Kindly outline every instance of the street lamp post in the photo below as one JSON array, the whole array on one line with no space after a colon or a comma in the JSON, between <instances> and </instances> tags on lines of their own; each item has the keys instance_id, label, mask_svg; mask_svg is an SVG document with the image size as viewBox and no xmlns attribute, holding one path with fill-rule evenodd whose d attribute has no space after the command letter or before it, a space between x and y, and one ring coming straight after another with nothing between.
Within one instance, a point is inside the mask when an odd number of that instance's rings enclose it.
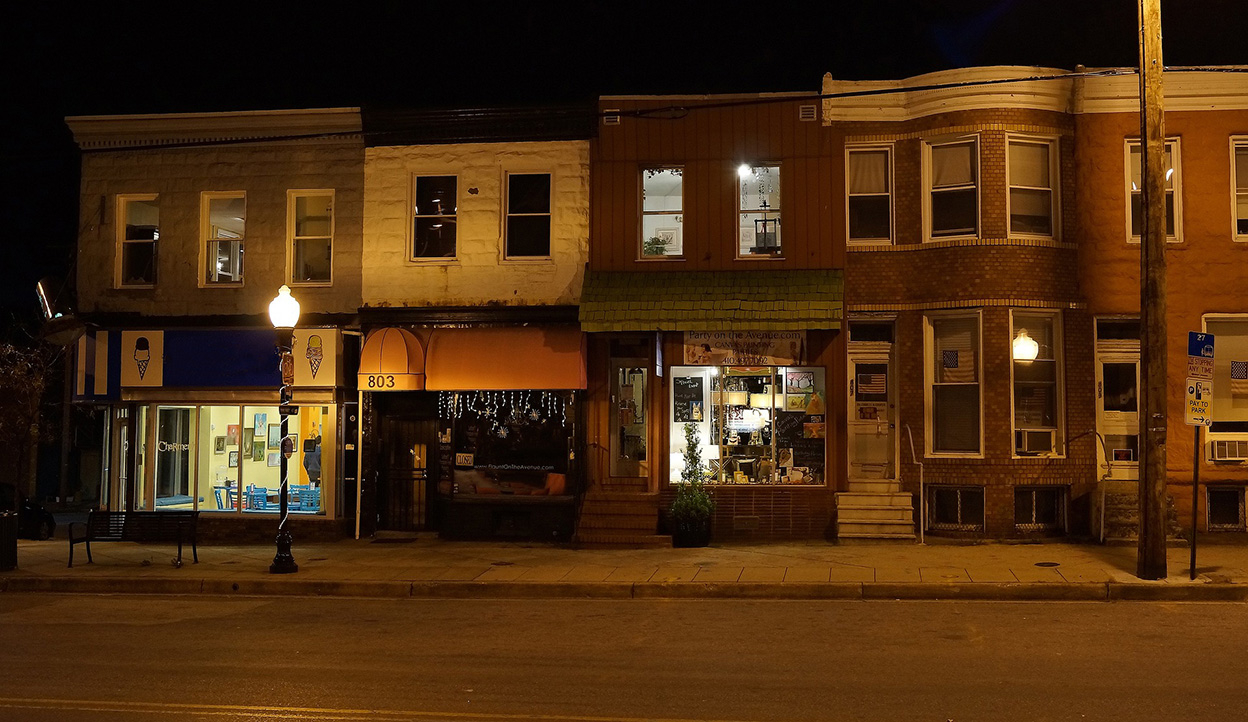
<instances>
[{"instance_id":1,"label":"street lamp post","mask_svg":"<svg viewBox=\"0 0 1248 722\"><path fill-rule=\"evenodd\" d=\"M269 571L274 574L286 574L298 572L298 568L291 551L293 538L287 526L289 514L288 503L288 460L294 450L294 445L289 436L288 423L294 376L294 362L292 354L293 332L299 316L299 303L291 296L289 286L283 285L279 290L278 296L269 304L270 318L276 331L278 352L280 356L281 381L279 411L281 440L280 465L280 518L276 541L276 553Z\"/></svg>"}]
</instances>

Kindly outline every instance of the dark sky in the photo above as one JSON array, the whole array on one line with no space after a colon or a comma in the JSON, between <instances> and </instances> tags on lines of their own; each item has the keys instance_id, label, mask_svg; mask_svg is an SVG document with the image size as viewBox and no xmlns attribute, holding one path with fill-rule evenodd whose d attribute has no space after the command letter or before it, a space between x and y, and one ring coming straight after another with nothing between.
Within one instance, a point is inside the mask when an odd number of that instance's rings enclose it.
<instances>
[{"instance_id":1,"label":"dark sky","mask_svg":"<svg viewBox=\"0 0 1248 722\"><path fill-rule=\"evenodd\" d=\"M0 246L0 309L34 311L33 283L42 275L68 273L77 224L77 156L63 119L64 115L235 110L337 106L448 107L586 100L602 94L817 91L825 71L843 79L886 79L969 65L1136 66L1136 0L1034 0L891 2L886 0L786 2L591 2L569 3L441 1L322 3L165 2L92 3L34 2L7 9L0 26L0 97L6 98L8 127L0 137L0 172L5 174L2 213L9 233ZM1241 0L1163 0L1163 54L1167 66L1247 63L1248 2Z\"/></svg>"}]
</instances>

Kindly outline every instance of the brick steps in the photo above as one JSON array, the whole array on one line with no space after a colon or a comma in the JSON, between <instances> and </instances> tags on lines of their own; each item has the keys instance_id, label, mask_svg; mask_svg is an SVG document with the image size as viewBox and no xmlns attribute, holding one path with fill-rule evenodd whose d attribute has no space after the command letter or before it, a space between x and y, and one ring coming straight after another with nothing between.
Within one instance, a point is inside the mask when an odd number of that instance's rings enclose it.
<instances>
[{"instance_id":1,"label":"brick steps","mask_svg":"<svg viewBox=\"0 0 1248 722\"><path fill-rule=\"evenodd\" d=\"M583 500L574 541L582 545L606 548L662 547L671 546L671 537L656 534L659 512L659 493L641 490L621 489L617 483L604 487L597 487L589 490Z\"/></svg>"}]
</instances>

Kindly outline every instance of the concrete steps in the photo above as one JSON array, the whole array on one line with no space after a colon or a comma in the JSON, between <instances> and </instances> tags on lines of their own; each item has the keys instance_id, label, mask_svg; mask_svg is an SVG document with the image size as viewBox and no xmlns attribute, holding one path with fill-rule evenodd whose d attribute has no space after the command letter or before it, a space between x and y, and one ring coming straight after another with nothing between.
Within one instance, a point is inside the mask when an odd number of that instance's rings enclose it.
<instances>
[{"instance_id":1,"label":"concrete steps","mask_svg":"<svg viewBox=\"0 0 1248 722\"><path fill-rule=\"evenodd\" d=\"M1105 539L1107 544L1132 544L1137 543L1140 523L1138 491L1108 492L1105 496ZM1178 521L1177 512L1171 497L1166 495L1166 532L1168 540L1182 542L1184 537Z\"/></svg>"},{"instance_id":2,"label":"concrete steps","mask_svg":"<svg viewBox=\"0 0 1248 722\"><path fill-rule=\"evenodd\" d=\"M849 491L835 494L837 510L837 537L845 539L915 540L913 501L911 494L901 492L899 481L883 479L856 479L849 479Z\"/></svg>"},{"instance_id":3,"label":"concrete steps","mask_svg":"<svg viewBox=\"0 0 1248 722\"><path fill-rule=\"evenodd\" d=\"M671 546L671 537L656 534L659 515L659 494L613 484L605 487L597 487L589 490L583 500L574 540L579 544L601 548L665 547Z\"/></svg>"}]
</instances>

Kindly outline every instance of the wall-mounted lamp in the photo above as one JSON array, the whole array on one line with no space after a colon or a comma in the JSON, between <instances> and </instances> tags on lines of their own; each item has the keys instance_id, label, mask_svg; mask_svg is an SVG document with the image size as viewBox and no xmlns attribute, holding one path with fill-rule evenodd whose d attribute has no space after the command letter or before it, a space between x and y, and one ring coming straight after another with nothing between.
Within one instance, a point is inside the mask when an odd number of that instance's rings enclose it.
<instances>
[{"instance_id":1,"label":"wall-mounted lamp","mask_svg":"<svg viewBox=\"0 0 1248 722\"><path fill-rule=\"evenodd\" d=\"M1027 363L1033 361L1038 357L1039 345L1035 340L1030 337L1025 329L1020 329L1012 344L1012 354L1013 360Z\"/></svg>"}]
</instances>

